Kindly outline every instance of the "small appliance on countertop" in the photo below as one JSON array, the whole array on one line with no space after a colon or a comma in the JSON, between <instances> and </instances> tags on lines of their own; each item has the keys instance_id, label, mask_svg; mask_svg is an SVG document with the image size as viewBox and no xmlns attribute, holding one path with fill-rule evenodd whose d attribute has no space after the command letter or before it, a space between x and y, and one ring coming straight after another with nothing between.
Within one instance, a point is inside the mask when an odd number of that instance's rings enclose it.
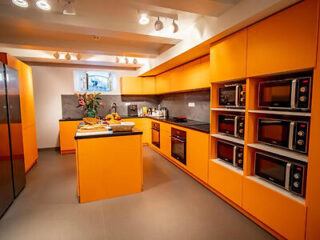
<instances>
[{"instance_id":1,"label":"small appliance on countertop","mask_svg":"<svg viewBox=\"0 0 320 240\"><path fill-rule=\"evenodd\" d=\"M128 116L133 117L137 117L138 115L138 108L136 104L130 104L132 105L128 105Z\"/></svg>"}]
</instances>

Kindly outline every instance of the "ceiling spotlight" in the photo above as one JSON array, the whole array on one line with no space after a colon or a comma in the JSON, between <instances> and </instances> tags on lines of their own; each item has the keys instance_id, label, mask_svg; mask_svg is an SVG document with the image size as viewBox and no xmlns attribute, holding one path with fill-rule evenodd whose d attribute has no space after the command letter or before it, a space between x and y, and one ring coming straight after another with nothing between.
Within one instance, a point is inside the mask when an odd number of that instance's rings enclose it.
<instances>
[{"instance_id":1,"label":"ceiling spotlight","mask_svg":"<svg viewBox=\"0 0 320 240\"><path fill-rule=\"evenodd\" d=\"M76 15L76 11L74 5L72 1L66 1L66 3L63 10L63 14L66 15Z\"/></svg>"},{"instance_id":2,"label":"ceiling spotlight","mask_svg":"<svg viewBox=\"0 0 320 240\"><path fill-rule=\"evenodd\" d=\"M67 60L71 60L71 56L68 52L65 56L66 61Z\"/></svg>"},{"instance_id":3,"label":"ceiling spotlight","mask_svg":"<svg viewBox=\"0 0 320 240\"><path fill-rule=\"evenodd\" d=\"M116 57L115 62L117 63L121 62L120 61L119 57Z\"/></svg>"},{"instance_id":4,"label":"ceiling spotlight","mask_svg":"<svg viewBox=\"0 0 320 240\"><path fill-rule=\"evenodd\" d=\"M80 61L82 56L81 55L79 52L76 56L77 60Z\"/></svg>"},{"instance_id":5,"label":"ceiling spotlight","mask_svg":"<svg viewBox=\"0 0 320 240\"><path fill-rule=\"evenodd\" d=\"M52 55L57 59L59 59L60 55L58 52L56 52Z\"/></svg>"},{"instance_id":6,"label":"ceiling spotlight","mask_svg":"<svg viewBox=\"0 0 320 240\"><path fill-rule=\"evenodd\" d=\"M16 5L17 6L21 7L26 8L29 6L28 2L25 0L12 0L12 3Z\"/></svg>"},{"instance_id":7,"label":"ceiling spotlight","mask_svg":"<svg viewBox=\"0 0 320 240\"><path fill-rule=\"evenodd\" d=\"M126 56L125 61L125 63L128 64L129 62L128 58Z\"/></svg>"},{"instance_id":8,"label":"ceiling spotlight","mask_svg":"<svg viewBox=\"0 0 320 240\"><path fill-rule=\"evenodd\" d=\"M160 21L159 16L158 17L157 22L156 20L154 27L155 25L155 30L158 31L162 30L163 28L163 23L164 22Z\"/></svg>"},{"instance_id":9,"label":"ceiling spotlight","mask_svg":"<svg viewBox=\"0 0 320 240\"><path fill-rule=\"evenodd\" d=\"M143 25L145 25L149 23L150 21L150 20L147 14L146 13L142 13L140 16L139 23Z\"/></svg>"},{"instance_id":10,"label":"ceiling spotlight","mask_svg":"<svg viewBox=\"0 0 320 240\"><path fill-rule=\"evenodd\" d=\"M174 33L178 32L179 28L177 24L176 25L175 21L174 19L171 26L170 24L170 30L173 34Z\"/></svg>"},{"instance_id":11,"label":"ceiling spotlight","mask_svg":"<svg viewBox=\"0 0 320 240\"><path fill-rule=\"evenodd\" d=\"M138 64L138 62L136 58L133 59L133 64Z\"/></svg>"},{"instance_id":12,"label":"ceiling spotlight","mask_svg":"<svg viewBox=\"0 0 320 240\"><path fill-rule=\"evenodd\" d=\"M46 11L50 11L51 10L51 6L50 5L47 1L48 0L38 0L36 3L37 7L41 9L42 10Z\"/></svg>"}]
</instances>

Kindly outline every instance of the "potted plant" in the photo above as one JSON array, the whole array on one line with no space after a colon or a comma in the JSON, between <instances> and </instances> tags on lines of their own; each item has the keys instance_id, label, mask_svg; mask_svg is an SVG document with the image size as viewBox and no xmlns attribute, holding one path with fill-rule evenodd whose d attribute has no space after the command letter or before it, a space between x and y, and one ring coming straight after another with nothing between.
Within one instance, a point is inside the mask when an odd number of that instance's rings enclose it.
<instances>
[{"instance_id":1,"label":"potted plant","mask_svg":"<svg viewBox=\"0 0 320 240\"><path fill-rule=\"evenodd\" d=\"M82 108L86 117L95 118L98 112L98 107L104 104L100 95L102 93L94 93L86 94L88 93L81 94L77 93L76 95L78 98L78 108Z\"/></svg>"}]
</instances>

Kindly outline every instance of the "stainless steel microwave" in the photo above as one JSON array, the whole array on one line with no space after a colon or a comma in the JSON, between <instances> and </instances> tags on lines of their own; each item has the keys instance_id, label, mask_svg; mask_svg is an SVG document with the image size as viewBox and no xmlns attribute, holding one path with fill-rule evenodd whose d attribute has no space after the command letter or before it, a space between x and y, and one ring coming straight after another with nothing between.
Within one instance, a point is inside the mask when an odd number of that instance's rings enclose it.
<instances>
[{"instance_id":1,"label":"stainless steel microwave","mask_svg":"<svg viewBox=\"0 0 320 240\"><path fill-rule=\"evenodd\" d=\"M239 108L243 108L245 107L246 97L245 93L246 91L246 85L244 84L234 84L230 85L227 85L223 87L219 88L219 105L222 106Z\"/></svg>"},{"instance_id":2,"label":"stainless steel microwave","mask_svg":"<svg viewBox=\"0 0 320 240\"><path fill-rule=\"evenodd\" d=\"M244 137L245 117L241 115L221 114L219 114L218 117L218 131L219 133L223 133L228 135L244 139Z\"/></svg>"},{"instance_id":3,"label":"stainless steel microwave","mask_svg":"<svg viewBox=\"0 0 320 240\"><path fill-rule=\"evenodd\" d=\"M263 81L259 83L259 87L258 91L259 97L259 107L264 108L270 109L289 110L294 110L309 111L311 106L311 91L312 77L299 77L301 78L296 78L280 80L267 81Z\"/></svg>"},{"instance_id":4,"label":"stainless steel microwave","mask_svg":"<svg viewBox=\"0 0 320 240\"><path fill-rule=\"evenodd\" d=\"M307 164L305 163L297 163L288 159L282 158L275 155L262 153L258 151L255 155L255 175L256 175L264 179L285 189L291 192L299 195L304 197L305 191L306 178Z\"/></svg>"},{"instance_id":5,"label":"stainless steel microwave","mask_svg":"<svg viewBox=\"0 0 320 240\"><path fill-rule=\"evenodd\" d=\"M279 119L267 118L258 118L258 142L269 144L278 147L286 148L286 149L303 153L308 153L309 122L305 121L295 121Z\"/></svg>"},{"instance_id":6,"label":"stainless steel microwave","mask_svg":"<svg viewBox=\"0 0 320 240\"><path fill-rule=\"evenodd\" d=\"M218 158L227 162L234 166L242 169L243 167L243 156L244 150L243 146L236 144L224 141L217 140L217 156Z\"/></svg>"}]
</instances>

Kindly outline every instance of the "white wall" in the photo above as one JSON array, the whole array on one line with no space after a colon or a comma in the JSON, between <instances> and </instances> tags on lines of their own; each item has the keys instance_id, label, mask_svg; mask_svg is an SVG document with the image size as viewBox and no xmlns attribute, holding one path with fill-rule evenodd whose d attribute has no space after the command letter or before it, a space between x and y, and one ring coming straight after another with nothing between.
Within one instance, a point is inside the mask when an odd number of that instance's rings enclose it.
<instances>
[{"instance_id":1,"label":"white wall","mask_svg":"<svg viewBox=\"0 0 320 240\"><path fill-rule=\"evenodd\" d=\"M73 82L73 70L84 70L68 67L59 67L37 66L32 66L33 73L34 89L35 106L36 120L37 134L38 148L46 148L59 147L59 121L62 117L61 95L66 94L74 94ZM118 86L120 86L119 80L121 76L136 76L136 71L107 70L108 69L100 70L87 68L86 70L109 71L114 72L117 77Z\"/></svg>"}]
</instances>

